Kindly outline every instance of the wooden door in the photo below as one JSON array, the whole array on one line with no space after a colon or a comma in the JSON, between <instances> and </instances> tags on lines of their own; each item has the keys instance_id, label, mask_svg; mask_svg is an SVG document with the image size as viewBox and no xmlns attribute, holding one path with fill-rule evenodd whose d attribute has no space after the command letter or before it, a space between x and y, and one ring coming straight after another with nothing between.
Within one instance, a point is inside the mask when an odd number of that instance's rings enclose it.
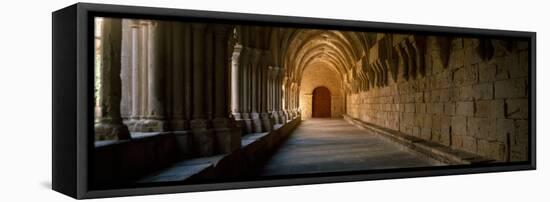
<instances>
[{"instance_id":1,"label":"wooden door","mask_svg":"<svg viewBox=\"0 0 550 202\"><path fill-rule=\"evenodd\" d=\"M312 117L331 117L331 98L330 91L325 87L318 87L314 89L312 99Z\"/></svg>"}]
</instances>

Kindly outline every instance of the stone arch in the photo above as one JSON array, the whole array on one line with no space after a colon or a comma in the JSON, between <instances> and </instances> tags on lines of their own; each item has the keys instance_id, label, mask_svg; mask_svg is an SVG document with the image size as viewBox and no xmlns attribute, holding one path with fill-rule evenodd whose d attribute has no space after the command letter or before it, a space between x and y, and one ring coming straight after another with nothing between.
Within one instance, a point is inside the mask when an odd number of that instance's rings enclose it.
<instances>
[{"instance_id":1,"label":"stone arch","mask_svg":"<svg viewBox=\"0 0 550 202\"><path fill-rule=\"evenodd\" d=\"M303 77L300 82L299 98L299 105L302 112L302 119L308 119L312 117L313 91L317 88L323 86L327 88L331 93L331 107L330 112L332 118L339 118L343 114L344 102L344 88L342 80L333 69L327 63L317 62L304 69Z\"/></svg>"},{"instance_id":2,"label":"stone arch","mask_svg":"<svg viewBox=\"0 0 550 202\"><path fill-rule=\"evenodd\" d=\"M338 89L329 89L333 92L336 92L337 97L331 110L332 115L338 117L342 115L345 89L353 87L358 85L349 83L354 80L350 78L350 74L356 74L361 65L357 63L366 52L367 48L367 43L366 36L360 33L352 32L345 32L332 30L302 29L287 29L286 32L280 33L278 37L282 47L279 51L277 56L280 60L280 64L284 67L288 82L301 83L300 88L293 93L299 93L298 96L299 109L302 110L302 117L307 118L311 117L311 110L305 105L310 106L311 96L311 91L303 90L309 86L303 84L303 79L307 77L306 70L311 67L320 65L331 70L331 74L337 82ZM361 79L366 79L366 75L361 74L352 76Z\"/></svg>"}]
</instances>

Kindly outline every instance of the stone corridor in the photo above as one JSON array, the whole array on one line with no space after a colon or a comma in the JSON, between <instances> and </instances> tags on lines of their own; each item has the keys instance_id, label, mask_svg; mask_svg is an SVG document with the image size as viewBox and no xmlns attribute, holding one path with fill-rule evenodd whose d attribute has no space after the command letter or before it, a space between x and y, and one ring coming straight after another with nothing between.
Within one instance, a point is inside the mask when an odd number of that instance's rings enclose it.
<instances>
[{"instance_id":1,"label":"stone corridor","mask_svg":"<svg viewBox=\"0 0 550 202\"><path fill-rule=\"evenodd\" d=\"M302 122L300 126L290 135L288 139L278 150L261 171L261 175L267 176L272 175L304 174L381 169L415 167L423 167L441 165L445 165L437 160L409 150L400 145L373 134L365 131L341 119L336 119L314 118Z\"/></svg>"},{"instance_id":2,"label":"stone corridor","mask_svg":"<svg viewBox=\"0 0 550 202\"><path fill-rule=\"evenodd\" d=\"M351 31L251 25L141 19L97 18L95 22L94 139L92 185L124 185L137 182L168 181L235 180L266 175L341 171L499 162L519 162L528 160L529 124L529 42L521 38L493 38L489 36L462 36L449 34L385 31Z\"/></svg>"}]
</instances>

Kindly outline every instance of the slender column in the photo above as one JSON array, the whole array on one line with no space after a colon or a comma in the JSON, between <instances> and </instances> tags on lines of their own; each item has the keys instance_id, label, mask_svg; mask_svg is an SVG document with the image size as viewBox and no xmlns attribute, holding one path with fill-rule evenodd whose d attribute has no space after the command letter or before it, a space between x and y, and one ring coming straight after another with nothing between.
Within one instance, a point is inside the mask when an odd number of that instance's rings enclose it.
<instances>
[{"instance_id":1,"label":"slender column","mask_svg":"<svg viewBox=\"0 0 550 202\"><path fill-rule=\"evenodd\" d=\"M285 122L289 120L288 111L289 108L288 103L289 98L288 97L289 92L288 83L285 77L285 81L283 83L283 93L282 91L283 99L282 103L283 105L283 110Z\"/></svg>"},{"instance_id":2,"label":"slender column","mask_svg":"<svg viewBox=\"0 0 550 202\"><path fill-rule=\"evenodd\" d=\"M190 127L188 122L192 119L193 105L192 107L193 97L192 95L193 91L193 76L192 72L193 64L192 54L193 50L192 45L193 44L192 37L192 31L191 26L187 23L182 23L183 35L183 48L184 46L183 54L184 62L183 60L184 76L184 117L187 122L186 129Z\"/></svg>"},{"instance_id":3,"label":"slender column","mask_svg":"<svg viewBox=\"0 0 550 202\"><path fill-rule=\"evenodd\" d=\"M171 125L170 123L171 130L177 131L181 131L187 129L187 123L184 118L184 101L185 97L184 88L184 82L185 78L184 69L184 55L185 47L184 40L183 27L181 22L171 22L172 28L171 40L172 48L171 46L172 56L172 72L170 76L172 77L172 87L171 92L172 96L172 108Z\"/></svg>"},{"instance_id":4,"label":"slender column","mask_svg":"<svg viewBox=\"0 0 550 202\"><path fill-rule=\"evenodd\" d=\"M153 21L149 27L148 54L148 66L147 70L148 76L148 85L147 92L148 90L147 103L148 105L147 118L145 123L148 131L166 131L164 102L164 81L165 77L164 73L165 69L164 60L163 56L165 55L163 31L164 27L164 22L157 21Z\"/></svg>"},{"instance_id":5,"label":"slender column","mask_svg":"<svg viewBox=\"0 0 550 202\"><path fill-rule=\"evenodd\" d=\"M261 99L260 92L261 88L260 84L261 76L260 53L259 49L254 49L252 53L252 62L251 60L252 75L251 82L252 80L251 91L251 115L253 130L253 132L258 133L263 132L262 127L262 122L260 119L260 97Z\"/></svg>"},{"instance_id":6,"label":"slender column","mask_svg":"<svg viewBox=\"0 0 550 202\"><path fill-rule=\"evenodd\" d=\"M139 58L140 32L140 28L139 23L135 20L128 20L128 25L129 30L127 42L129 45L127 50L128 58L128 75L129 79L126 83L130 88L125 90L128 91L128 102L129 114L128 119L124 121L130 131L138 131L137 125L139 121L141 109L140 104L141 104L140 93L140 77Z\"/></svg>"},{"instance_id":7,"label":"slender column","mask_svg":"<svg viewBox=\"0 0 550 202\"><path fill-rule=\"evenodd\" d=\"M95 130L95 140L105 140L130 139L128 128L123 124L120 112L121 92L121 80L120 76L121 68L121 39L122 35L121 24L121 19L104 18L101 27L101 38L99 46L100 62L99 73L97 78L99 83L98 89L99 93L96 101L95 122L94 126Z\"/></svg>"},{"instance_id":8,"label":"slender column","mask_svg":"<svg viewBox=\"0 0 550 202\"><path fill-rule=\"evenodd\" d=\"M286 97L287 106L286 110L288 120L292 120L292 86L290 80L287 85L288 89L288 91L286 93L287 99Z\"/></svg>"},{"instance_id":9,"label":"slender column","mask_svg":"<svg viewBox=\"0 0 550 202\"><path fill-rule=\"evenodd\" d=\"M265 78L266 78L264 82L266 83L266 112L269 113L271 112L271 99L270 101L271 95L271 76L272 66L266 66L265 69Z\"/></svg>"},{"instance_id":10,"label":"slender column","mask_svg":"<svg viewBox=\"0 0 550 202\"><path fill-rule=\"evenodd\" d=\"M246 72L247 76L246 81L246 93L247 111L248 115L249 113L249 118L251 118L250 114L253 112L253 103L252 105L253 97L253 80L254 68L253 59L254 55L253 50L249 49L248 50L248 58L246 66Z\"/></svg>"},{"instance_id":11,"label":"slender column","mask_svg":"<svg viewBox=\"0 0 550 202\"><path fill-rule=\"evenodd\" d=\"M260 64L261 64L260 68L261 72L260 87L261 96L260 97L260 104L261 102L260 109L260 116L262 123L262 132L264 132L271 131L273 127L273 120L271 117L270 111L268 111L268 95L270 91L269 92L268 84L269 76L268 78L269 66L267 65L269 62L269 52L267 51L262 51L261 54L261 60Z\"/></svg>"},{"instance_id":12,"label":"slender column","mask_svg":"<svg viewBox=\"0 0 550 202\"><path fill-rule=\"evenodd\" d=\"M235 126L233 121L229 117L230 113L227 106L230 100L227 91L227 79L229 63L228 64L229 58L227 54L227 42L229 34L229 27L224 25L214 25L214 114L213 125L216 135L215 142L215 146L217 153L229 153L240 148L241 144L241 134Z\"/></svg>"},{"instance_id":13,"label":"slender column","mask_svg":"<svg viewBox=\"0 0 550 202\"><path fill-rule=\"evenodd\" d=\"M193 35L192 39L193 45L193 57L192 55L193 63L193 109L193 117L194 122L198 123L202 123L206 118L204 108L204 70L204 32L205 25L201 24L192 24L193 31L192 29ZM201 126L206 127L206 125L199 125L193 124L196 126Z\"/></svg>"},{"instance_id":14,"label":"slender column","mask_svg":"<svg viewBox=\"0 0 550 202\"><path fill-rule=\"evenodd\" d=\"M277 68L273 66L270 66L268 73L268 91L269 89L268 98L268 111L273 119L273 124L277 124L278 122L278 116L275 104L276 100L275 91L275 79L277 72Z\"/></svg>"},{"instance_id":15,"label":"slender column","mask_svg":"<svg viewBox=\"0 0 550 202\"><path fill-rule=\"evenodd\" d=\"M281 122L281 124L285 124L287 119L286 118L285 114L284 116L283 99L283 83L284 73L285 73L284 69L280 69L279 74L279 76L277 80L278 84L277 85L278 96L278 100L279 104L278 103L279 110L279 114Z\"/></svg>"},{"instance_id":16,"label":"slender column","mask_svg":"<svg viewBox=\"0 0 550 202\"><path fill-rule=\"evenodd\" d=\"M241 89L240 82L241 82L240 73L241 69L240 68L240 61L239 61L242 48L242 45L238 44L234 45L234 50L232 55L231 72L231 110L235 119L240 119L240 112L243 112L240 108L240 103L243 98L241 94L240 87Z\"/></svg>"},{"instance_id":17,"label":"slender column","mask_svg":"<svg viewBox=\"0 0 550 202\"><path fill-rule=\"evenodd\" d=\"M294 119L294 82L291 82L290 85L290 92L288 97L290 98L290 105L289 103L290 107L289 109L290 111L290 118Z\"/></svg>"},{"instance_id":18,"label":"slender column","mask_svg":"<svg viewBox=\"0 0 550 202\"><path fill-rule=\"evenodd\" d=\"M140 32L138 53L139 57L139 63L138 67L140 71L138 81L140 91L139 95L140 103L139 117L140 121L136 128L136 131L144 131L145 129L143 121L146 117L148 109L148 89L147 91L148 85L148 60L149 60L148 56L149 48L148 50L149 31L150 21L140 21Z\"/></svg>"},{"instance_id":19,"label":"slender column","mask_svg":"<svg viewBox=\"0 0 550 202\"><path fill-rule=\"evenodd\" d=\"M122 30L121 53L121 90L121 104L120 108L122 118L124 123L128 126L130 119L132 115L132 102L133 104L132 95L132 60L132 20L128 19L122 19Z\"/></svg>"},{"instance_id":20,"label":"slender column","mask_svg":"<svg viewBox=\"0 0 550 202\"><path fill-rule=\"evenodd\" d=\"M139 81L140 74L139 67L139 25L135 25L131 27L131 54L132 78L131 82L132 88L132 114L131 116L133 120L139 119L140 111L140 103L139 94L140 90Z\"/></svg>"},{"instance_id":21,"label":"slender column","mask_svg":"<svg viewBox=\"0 0 550 202\"><path fill-rule=\"evenodd\" d=\"M295 83L293 90L293 113L294 117L297 117L297 112L298 110L297 101L298 98L297 93L298 95L297 90L297 86Z\"/></svg>"},{"instance_id":22,"label":"slender column","mask_svg":"<svg viewBox=\"0 0 550 202\"><path fill-rule=\"evenodd\" d=\"M244 121L245 107L245 102L246 98L244 95L244 83L246 82L245 71L245 52L241 44L237 44L233 47L233 51L231 59L231 112L233 117L239 126L242 128L241 135L251 131L247 129L246 122Z\"/></svg>"},{"instance_id":23,"label":"slender column","mask_svg":"<svg viewBox=\"0 0 550 202\"><path fill-rule=\"evenodd\" d=\"M166 127L165 130L175 131L177 127L174 120L178 116L175 104L174 105L176 96L173 92L174 88L178 87L173 85L173 80L177 80L182 77L176 77L177 74L173 64L173 53L172 26L172 22L162 22L162 33L163 42L162 40L163 55L159 56L162 61L162 65L164 70L162 73L163 74L163 78L161 82L163 86L161 89L163 106L165 113L165 119L164 117Z\"/></svg>"},{"instance_id":24,"label":"slender column","mask_svg":"<svg viewBox=\"0 0 550 202\"><path fill-rule=\"evenodd\" d=\"M295 118L296 116L296 84L297 83L293 82L291 88L291 106L292 118Z\"/></svg>"},{"instance_id":25,"label":"slender column","mask_svg":"<svg viewBox=\"0 0 550 202\"><path fill-rule=\"evenodd\" d=\"M281 124L282 122L281 116L280 113L281 110L280 105L280 90L279 79L281 72L281 68L277 67L274 69L273 82L273 112L277 124Z\"/></svg>"},{"instance_id":26,"label":"slender column","mask_svg":"<svg viewBox=\"0 0 550 202\"><path fill-rule=\"evenodd\" d=\"M213 154L213 141L212 132L208 128L208 123L206 119L205 107L205 91L204 87L205 73L205 24L192 24L193 40L192 38L193 46L193 91L193 111L192 120L190 125L193 133L193 145L194 151L197 156L209 156Z\"/></svg>"},{"instance_id":27,"label":"slender column","mask_svg":"<svg viewBox=\"0 0 550 202\"><path fill-rule=\"evenodd\" d=\"M295 91L295 104L296 112L296 116L299 117L301 116L301 110L299 104L300 97L299 94L300 88L299 83L297 83Z\"/></svg>"},{"instance_id":28,"label":"slender column","mask_svg":"<svg viewBox=\"0 0 550 202\"><path fill-rule=\"evenodd\" d=\"M290 81L288 85L287 100L287 105L288 103L287 112L287 118L290 120L292 120L293 116L292 115L292 111L293 107L292 102L292 90L293 92L292 84Z\"/></svg>"},{"instance_id":29,"label":"slender column","mask_svg":"<svg viewBox=\"0 0 550 202\"><path fill-rule=\"evenodd\" d=\"M240 117L235 116L237 121L242 124L244 130L243 133L245 134L253 132L252 122L250 114L251 110L251 102L250 102L252 98L250 93L251 81L251 53L250 48L242 47L240 56L238 62L239 60L240 75L238 83L240 84L239 88L241 89L240 92L239 97L241 101L240 104Z\"/></svg>"},{"instance_id":30,"label":"slender column","mask_svg":"<svg viewBox=\"0 0 550 202\"><path fill-rule=\"evenodd\" d=\"M204 95L205 93L205 99L204 101L206 105L205 107L206 117L207 120L210 121L214 118L213 103L214 105L213 99L214 101L213 83L215 82L214 73L214 46L214 38L212 30L214 26L208 25L205 30L205 37L204 41L205 51L205 65L206 69L205 73L206 79L202 82L205 82L204 86L205 88Z\"/></svg>"},{"instance_id":31,"label":"slender column","mask_svg":"<svg viewBox=\"0 0 550 202\"><path fill-rule=\"evenodd\" d=\"M279 112L280 111L279 98L279 87L278 82L279 76L281 72L281 68L277 67L274 72L273 82L274 100L273 112L276 117L276 122L277 124L281 124L281 120Z\"/></svg>"}]
</instances>

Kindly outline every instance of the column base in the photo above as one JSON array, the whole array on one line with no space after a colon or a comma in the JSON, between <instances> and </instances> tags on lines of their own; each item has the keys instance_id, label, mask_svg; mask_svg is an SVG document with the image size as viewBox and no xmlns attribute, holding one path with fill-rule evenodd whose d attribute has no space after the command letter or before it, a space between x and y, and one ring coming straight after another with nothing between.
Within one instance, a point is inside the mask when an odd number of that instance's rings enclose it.
<instances>
[{"instance_id":1,"label":"column base","mask_svg":"<svg viewBox=\"0 0 550 202\"><path fill-rule=\"evenodd\" d=\"M168 125L165 120L151 119L136 119L138 120L133 119L133 120L124 121L128 126L129 131L134 132L162 132L167 131Z\"/></svg>"},{"instance_id":2,"label":"column base","mask_svg":"<svg viewBox=\"0 0 550 202\"><path fill-rule=\"evenodd\" d=\"M291 114L289 110L284 110L284 115L287 123L289 120L292 120Z\"/></svg>"},{"instance_id":3,"label":"column base","mask_svg":"<svg viewBox=\"0 0 550 202\"><path fill-rule=\"evenodd\" d=\"M128 129L127 126L122 123L96 123L95 125L94 123L95 135L95 140L118 140L131 139L131 137Z\"/></svg>"},{"instance_id":4,"label":"column base","mask_svg":"<svg viewBox=\"0 0 550 202\"><path fill-rule=\"evenodd\" d=\"M233 113L233 116L235 120L237 125L240 126L242 132L241 133L242 135L250 133L252 133L253 129L252 124L252 120L250 119L250 115L247 113Z\"/></svg>"},{"instance_id":5,"label":"column base","mask_svg":"<svg viewBox=\"0 0 550 202\"><path fill-rule=\"evenodd\" d=\"M279 120L279 124L285 124L287 121L286 116L284 112L285 111L280 110L282 111L278 111Z\"/></svg>"},{"instance_id":6,"label":"column base","mask_svg":"<svg viewBox=\"0 0 550 202\"><path fill-rule=\"evenodd\" d=\"M192 144L193 152L194 156L203 157L208 156L212 156L214 153L214 149L213 144L214 146L213 130L208 128L208 121L204 119L195 119L190 122L190 124L192 135Z\"/></svg>"},{"instance_id":7,"label":"column base","mask_svg":"<svg viewBox=\"0 0 550 202\"><path fill-rule=\"evenodd\" d=\"M235 123L231 119L225 118L216 118L212 121L214 128L214 145L215 153L222 154L230 153L237 150L241 147L241 133L240 128L236 127Z\"/></svg>"},{"instance_id":8,"label":"column base","mask_svg":"<svg viewBox=\"0 0 550 202\"><path fill-rule=\"evenodd\" d=\"M262 125L262 132L268 132L272 130L273 128L273 119L269 113L261 113L260 116L261 121Z\"/></svg>"},{"instance_id":9,"label":"column base","mask_svg":"<svg viewBox=\"0 0 550 202\"><path fill-rule=\"evenodd\" d=\"M192 142L193 138L192 137L192 133L189 131L175 131L171 133L173 133L175 137L177 147L178 145L179 155L184 158L193 156L193 152L192 148L193 144Z\"/></svg>"},{"instance_id":10,"label":"column base","mask_svg":"<svg viewBox=\"0 0 550 202\"><path fill-rule=\"evenodd\" d=\"M255 133L259 133L263 132L262 127L262 122L258 113L251 113L252 127L252 132Z\"/></svg>"},{"instance_id":11,"label":"column base","mask_svg":"<svg viewBox=\"0 0 550 202\"><path fill-rule=\"evenodd\" d=\"M294 118L298 117L299 112L298 111L297 109L293 109L292 112L292 118Z\"/></svg>"},{"instance_id":12,"label":"column base","mask_svg":"<svg viewBox=\"0 0 550 202\"><path fill-rule=\"evenodd\" d=\"M189 122L186 120L181 119L177 119L175 120L171 120L169 123L169 127L171 131L183 131L189 129Z\"/></svg>"},{"instance_id":13,"label":"column base","mask_svg":"<svg viewBox=\"0 0 550 202\"><path fill-rule=\"evenodd\" d=\"M273 124L279 124L279 120L280 118L277 111L272 111L271 110L270 115L273 119Z\"/></svg>"}]
</instances>

